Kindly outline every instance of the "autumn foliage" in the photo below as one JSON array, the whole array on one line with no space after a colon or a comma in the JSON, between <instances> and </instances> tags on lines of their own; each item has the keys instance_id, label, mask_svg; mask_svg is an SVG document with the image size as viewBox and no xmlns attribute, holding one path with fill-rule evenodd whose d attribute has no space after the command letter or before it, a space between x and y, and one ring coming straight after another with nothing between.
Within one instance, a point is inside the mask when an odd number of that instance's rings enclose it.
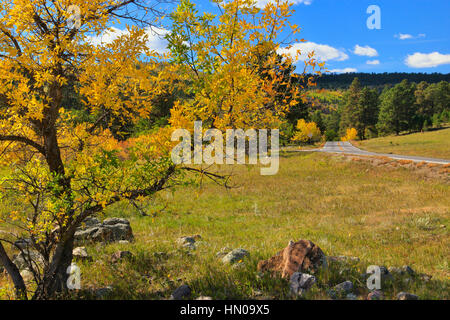
<instances>
[{"instance_id":1,"label":"autumn foliage","mask_svg":"<svg viewBox=\"0 0 450 320\"><path fill-rule=\"evenodd\" d=\"M293 141L297 141L305 143L317 142L322 138L320 130L317 126L315 122L307 122L303 119L299 119L296 126L297 131L292 139Z\"/></svg>"},{"instance_id":2,"label":"autumn foliage","mask_svg":"<svg viewBox=\"0 0 450 320\"><path fill-rule=\"evenodd\" d=\"M354 128L348 128L346 131L346 135L342 137L341 138L342 141L348 141L355 140L357 136L357 130Z\"/></svg>"},{"instance_id":3,"label":"autumn foliage","mask_svg":"<svg viewBox=\"0 0 450 320\"><path fill-rule=\"evenodd\" d=\"M249 0L220 1L221 15L199 14L191 2L183 0L171 16L172 26L168 36L170 53L161 56L147 46L148 38L144 28L146 21L155 21L151 7L140 1L94 0L52 0L0 1L0 164L8 169L0 181L1 201L12 210L0 213L1 227L8 227L16 238L29 237L33 249L43 256L45 266L32 268L36 289L30 292L3 245L15 241L10 238L0 238L0 259L14 283L19 297L47 298L65 291L66 271L72 260L73 237L76 229L88 216L101 213L106 207L120 201L138 202L181 182L176 179L183 168L172 163L170 157L172 143L169 139L174 128L192 128L193 120L203 120L205 125L223 130L227 128L277 128L283 121L283 116L302 96L300 79L311 82L302 75L294 75L292 65L296 58L279 52L281 33L287 29L289 34L297 34L300 28L289 23L288 19L293 12L287 2L277 1L260 10ZM117 124L132 124L149 117L156 97L171 94L175 90L185 91L187 98L176 100L168 125L124 141ZM93 44L89 37L101 34L117 22L117 16L127 23L127 31L111 43ZM65 98L65 93L70 89L79 97L82 105L75 110ZM79 25L70 24L70 7L76 5L80 10ZM323 67L310 56L304 63L313 69Z\"/></svg>"}]
</instances>

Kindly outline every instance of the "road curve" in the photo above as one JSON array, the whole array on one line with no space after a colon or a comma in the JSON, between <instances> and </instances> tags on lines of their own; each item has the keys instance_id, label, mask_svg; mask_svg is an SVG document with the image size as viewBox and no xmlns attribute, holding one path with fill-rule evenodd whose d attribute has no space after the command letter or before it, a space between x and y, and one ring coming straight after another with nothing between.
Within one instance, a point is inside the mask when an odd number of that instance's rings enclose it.
<instances>
[{"instance_id":1,"label":"road curve","mask_svg":"<svg viewBox=\"0 0 450 320\"><path fill-rule=\"evenodd\" d=\"M422 162L440 164L449 164L450 160L443 159L439 159L424 157L390 154L378 153L365 151L354 146L349 142L334 141L330 142L326 142L322 149L308 150L309 151L319 152L334 153L339 153L355 155L372 156L383 156L398 160L408 160L416 162Z\"/></svg>"}]
</instances>

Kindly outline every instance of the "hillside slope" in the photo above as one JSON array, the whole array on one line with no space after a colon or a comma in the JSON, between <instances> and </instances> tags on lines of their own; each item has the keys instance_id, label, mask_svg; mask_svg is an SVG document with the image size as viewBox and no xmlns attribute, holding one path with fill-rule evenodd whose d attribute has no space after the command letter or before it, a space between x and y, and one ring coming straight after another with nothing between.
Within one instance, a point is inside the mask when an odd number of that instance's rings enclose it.
<instances>
[{"instance_id":1,"label":"hillside slope","mask_svg":"<svg viewBox=\"0 0 450 320\"><path fill-rule=\"evenodd\" d=\"M365 150L382 153L393 153L395 154L421 156L444 159L450 159L450 128L445 129L399 136L390 136L355 142L355 145Z\"/></svg>"}]
</instances>

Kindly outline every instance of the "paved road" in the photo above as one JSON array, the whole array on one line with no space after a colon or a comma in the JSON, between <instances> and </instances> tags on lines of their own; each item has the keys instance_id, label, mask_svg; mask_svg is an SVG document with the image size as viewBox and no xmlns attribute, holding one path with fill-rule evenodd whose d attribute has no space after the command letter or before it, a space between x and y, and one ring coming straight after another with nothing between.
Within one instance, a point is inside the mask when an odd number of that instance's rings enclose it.
<instances>
[{"instance_id":1,"label":"paved road","mask_svg":"<svg viewBox=\"0 0 450 320\"><path fill-rule=\"evenodd\" d=\"M314 150L309 150L311 151L333 153L342 153L355 155L378 156L385 156L393 159L402 160L410 160L416 162L423 162L441 164L449 164L450 160L443 159L427 158L427 157L409 156L405 155L387 154L370 152L362 150L354 146L349 142L326 142L323 148Z\"/></svg>"}]
</instances>

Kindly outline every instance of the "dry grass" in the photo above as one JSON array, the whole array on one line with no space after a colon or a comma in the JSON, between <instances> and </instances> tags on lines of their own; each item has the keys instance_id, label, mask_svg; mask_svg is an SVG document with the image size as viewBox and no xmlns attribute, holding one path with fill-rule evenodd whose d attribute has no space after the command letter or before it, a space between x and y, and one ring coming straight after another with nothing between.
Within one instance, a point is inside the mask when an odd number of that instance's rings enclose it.
<instances>
[{"instance_id":1,"label":"dry grass","mask_svg":"<svg viewBox=\"0 0 450 320\"><path fill-rule=\"evenodd\" d=\"M450 128L438 130L428 132L397 136L390 136L361 141L357 142L356 145L362 149L375 152L384 153L389 153L405 155L410 155L446 159L450 159Z\"/></svg>"}]
</instances>

